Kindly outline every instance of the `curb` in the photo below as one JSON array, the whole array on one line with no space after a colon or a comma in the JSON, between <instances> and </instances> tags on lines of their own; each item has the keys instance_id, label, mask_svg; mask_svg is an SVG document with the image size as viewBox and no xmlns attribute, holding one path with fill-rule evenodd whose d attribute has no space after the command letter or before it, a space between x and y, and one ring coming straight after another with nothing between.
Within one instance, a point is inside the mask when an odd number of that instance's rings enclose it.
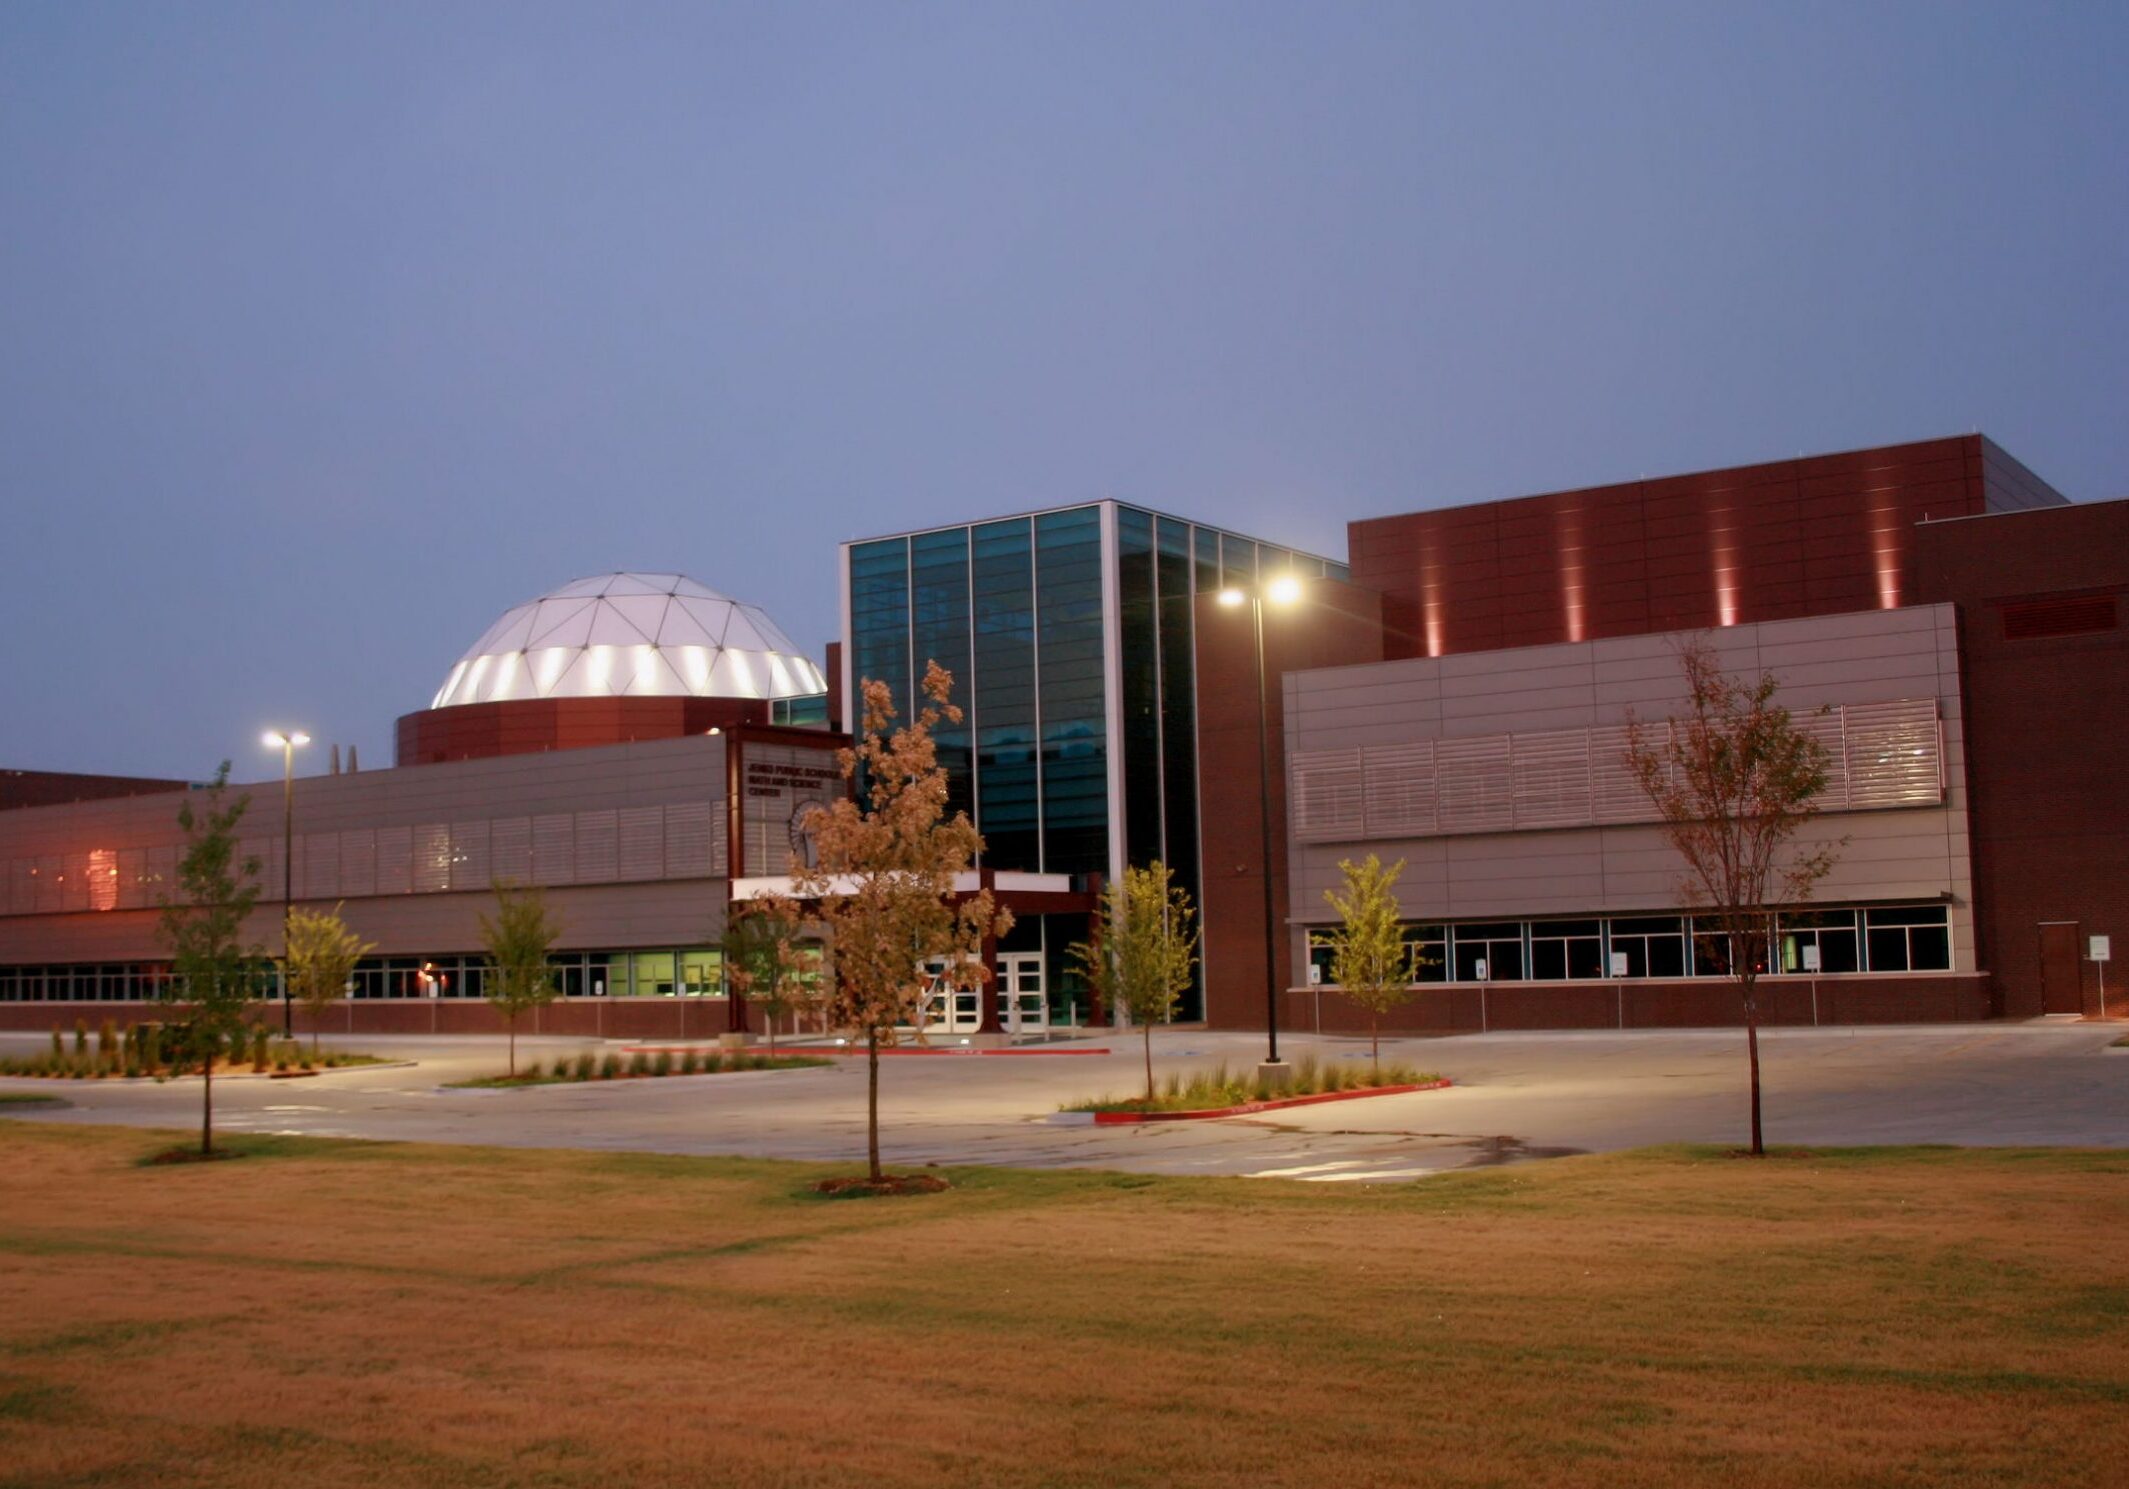
<instances>
[{"instance_id":1,"label":"curb","mask_svg":"<svg viewBox=\"0 0 2129 1489\"><path fill-rule=\"evenodd\" d=\"M1092 1114L1095 1125L1119 1125L1222 1118L1304 1106L1372 1097L1435 1090L1450 1087L1454 1082L1444 1077L1435 1081L1370 1088L1259 1101L1221 1108L1168 1112L1096 1112Z\"/></svg>"},{"instance_id":2,"label":"curb","mask_svg":"<svg viewBox=\"0 0 2129 1489\"><path fill-rule=\"evenodd\" d=\"M1107 1047L1059 1049L1025 1048L882 1047L877 1053L882 1057L1056 1057L1106 1055L1114 1052ZM865 1047L811 1047L804 1052L810 1054L847 1057L863 1057L866 1053Z\"/></svg>"}]
</instances>

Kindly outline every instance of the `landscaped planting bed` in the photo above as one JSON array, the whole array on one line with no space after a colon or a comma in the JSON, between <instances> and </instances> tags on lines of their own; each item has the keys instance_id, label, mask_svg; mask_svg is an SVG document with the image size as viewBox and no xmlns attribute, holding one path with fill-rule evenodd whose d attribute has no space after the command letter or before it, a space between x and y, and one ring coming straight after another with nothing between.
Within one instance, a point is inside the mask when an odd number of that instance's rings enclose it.
<instances>
[{"instance_id":1,"label":"landscaped planting bed","mask_svg":"<svg viewBox=\"0 0 2129 1489\"><path fill-rule=\"evenodd\" d=\"M1398 1061L1366 1066L1319 1062L1312 1054L1294 1062L1291 1078L1281 1086L1261 1081L1254 1069L1234 1074L1226 1064L1185 1074L1173 1071L1157 1084L1154 1099L1150 1104L1143 1095L1128 1097L1105 1096L1064 1106L1063 1111L1147 1116L1226 1115L1336 1098L1398 1093L1447 1086L1446 1079Z\"/></svg>"},{"instance_id":2,"label":"landscaped planting bed","mask_svg":"<svg viewBox=\"0 0 2129 1489\"><path fill-rule=\"evenodd\" d=\"M199 1074L202 1062L199 1053L186 1049L183 1034L152 1023L121 1028L107 1018L92 1036L84 1021L76 1021L71 1039L58 1027L52 1028L50 1049L33 1056L0 1058L0 1076L60 1079L151 1078L162 1079ZM319 1051L291 1040L275 1039L263 1029L247 1028L216 1041L215 1074L308 1074L319 1070L383 1063L374 1055L332 1050Z\"/></svg>"},{"instance_id":3,"label":"landscaped planting bed","mask_svg":"<svg viewBox=\"0 0 2129 1489\"><path fill-rule=\"evenodd\" d=\"M625 1056L611 1051L601 1055L590 1052L558 1057L546 1066L534 1060L516 1074L487 1077L451 1084L464 1088L504 1088L595 1081L701 1075L818 1067L832 1063L826 1058L808 1055L778 1055L717 1051L638 1051Z\"/></svg>"}]
</instances>

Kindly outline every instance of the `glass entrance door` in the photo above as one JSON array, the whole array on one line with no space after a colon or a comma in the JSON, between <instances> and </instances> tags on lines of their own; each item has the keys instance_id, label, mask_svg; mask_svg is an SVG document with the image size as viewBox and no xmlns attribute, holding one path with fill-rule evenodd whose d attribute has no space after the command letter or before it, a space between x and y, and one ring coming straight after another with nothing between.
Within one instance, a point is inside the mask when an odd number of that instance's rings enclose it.
<instances>
[{"instance_id":1,"label":"glass entrance door","mask_svg":"<svg viewBox=\"0 0 2129 1489\"><path fill-rule=\"evenodd\" d=\"M996 992L1000 1022L1010 1034L1047 1030L1049 1021L1043 971L1044 958L1040 952L999 954Z\"/></svg>"}]
</instances>

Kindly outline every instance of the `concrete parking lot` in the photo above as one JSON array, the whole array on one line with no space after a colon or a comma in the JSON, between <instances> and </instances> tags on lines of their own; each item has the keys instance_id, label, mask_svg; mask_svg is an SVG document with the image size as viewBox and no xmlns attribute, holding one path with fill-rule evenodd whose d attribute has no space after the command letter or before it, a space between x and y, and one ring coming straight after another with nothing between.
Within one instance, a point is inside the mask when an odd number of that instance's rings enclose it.
<instances>
[{"instance_id":1,"label":"concrete parking lot","mask_svg":"<svg viewBox=\"0 0 2129 1489\"><path fill-rule=\"evenodd\" d=\"M1129 1094L1141 1079L1136 1033L1057 1046L1110 1052L1004 1057L949 1055L892 1058L882 1068L884 1150L892 1165L983 1164L1280 1177L1335 1182L1403 1180L1450 1168L1676 1141L1742 1142L1746 1135L1744 1038L1738 1031L1501 1034L1385 1042L1384 1054L1452 1077L1454 1088L1210 1121L1099 1128L1057 1116L1060 1103L1106 1093ZM226 1130L431 1142L615 1149L825 1160L861 1158L864 1138L864 1062L845 1058L829 1068L500 1090L449 1089L449 1082L502 1072L500 1038L369 1038L340 1044L414 1064L289 1080L243 1077L216 1081L218 1124ZM1813 1145L1904 1143L2121 1145L2129 1141L2129 1049L2110 1049L2122 1026L2040 1023L1775 1031L1762 1036L1768 1140ZM12 1113L13 1119L184 1127L198 1123L198 1083L7 1081L0 1088L49 1092L69 1105ZM1155 1034L1157 1070L1255 1063L1263 1037L1181 1029ZM1365 1061L1365 1042L1289 1036L1283 1053ZM521 1059L592 1047L581 1040L520 1040ZM43 1039L0 1035L0 1051L29 1054Z\"/></svg>"}]
</instances>

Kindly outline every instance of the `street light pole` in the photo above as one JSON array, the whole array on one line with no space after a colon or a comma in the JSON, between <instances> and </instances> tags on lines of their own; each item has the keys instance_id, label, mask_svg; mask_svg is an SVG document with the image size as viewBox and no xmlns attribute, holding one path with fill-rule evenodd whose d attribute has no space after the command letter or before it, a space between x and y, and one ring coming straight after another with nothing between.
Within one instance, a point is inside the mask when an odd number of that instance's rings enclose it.
<instances>
[{"instance_id":1,"label":"street light pole","mask_svg":"<svg viewBox=\"0 0 2129 1489\"><path fill-rule=\"evenodd\" d=\"M1257 722L1256 726L1260 795L1260 848L1262 865L1268 1046L1266 1065L1276 1067L1281 1065L1278 1048L1278 1000L1280 983L1273 878L1268 736L1268 689L1264 641L1262 597L1253 591L1250 596L1253 628L1257 699Z\"/></svg>"},{"instance_id":2,"label":"street light pole","mask_svg":"<svg viewBox=\"0 0 2129 1489\"><path fill-rule=\"evenodd\" d=\"M284 1038L293 1038L291 970L289 963L290 924L292 915L293 813L293 749L311 742L305 732L274 730L263 736L267 745L281 747L284 757L284 856L283 937L280 977L284 1018Z\"/></svg>"},{"instance_id":3,"label":"street light pole","mask_svg":"<svg viewBox=\"0 0 2129 1489\"><path fill-rule=\"evenodd\" d=\"M1220 591L1219 603L1233 608L1246 600L1250 604L1257 697L1257 743L1260 797L1260 849L1263 880L1264 959L1267 1005L1267 1055L1259 1074L1276 1084L1284 1081L1290 1070L1280 1058L1278 1046L1281 963L1273 878L1267 661L1265 651L1263 607L1266 596L1281 606L1291 604L1300 597L1300 582L1289 573L1245 592L1233 586Z\"/></svg>"}]
</instances>

